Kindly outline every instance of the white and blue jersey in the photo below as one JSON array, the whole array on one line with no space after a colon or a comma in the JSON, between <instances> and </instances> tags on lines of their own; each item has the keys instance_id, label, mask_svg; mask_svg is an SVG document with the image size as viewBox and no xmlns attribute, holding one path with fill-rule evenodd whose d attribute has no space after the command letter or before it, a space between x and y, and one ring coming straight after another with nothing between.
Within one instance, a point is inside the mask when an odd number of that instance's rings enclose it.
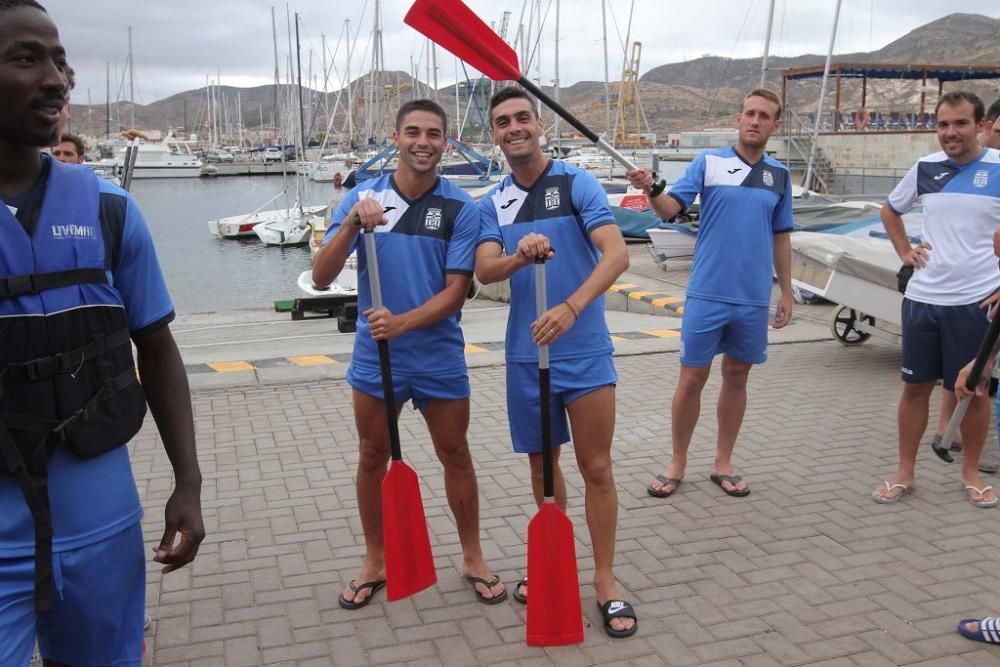
<instances>
[{"instance_id":1,"label":"white and blue jersey","mask_svg":"<svg viewBox=\"0 0 1000 667\"><path fill-rule=\"evenodd\" d=\"M925 267L917 270L907 285L905 298L934 305L947 306L964 305L979 301L1000 286L1000 273L993 250L992 236L1000 220L1000 151L984 148L976 159L963 165L956 164L943 151L921 158L910 170L889 196L888 205L899 214L904 213L919 200L923 204L924 216L922 239L930 245L929 260Z\"/></svg>"},{"instance_id":2,"label":"white and blue jersey","mask_svg":"<svg viewBox=\"0 0 1000 667\"><path fill-rule=\"evenodd\" d=\"M569 298L591 274L599 260L599 252L589 235L598 227L615 223L605 192L595 178L585 171L560 161L551 161L532 187L525 187L510 175L479 202L482 228L479 243L492 241L501 244L508 255L514 254L520 239L529 233L539 233L549 238L555 253L554 258L546 263L547 295L549 309ZM536 318L533 267L525 267L511 275L511 304L506 337L506 356L508 362L537 363L537 347L532 340L530 325ZM573 327L550 346L550 359L572 359L612 353L613 349L604 314L604 299L603 295L581 311Z\"/></svg>"},{"instance_id":3,"label":"white and blue jersey","mask_svg":"<svg viewBox=\"0 0 1000 667\"><path fill-rule=\"evenodd\" d=\"M96 543L129 527L141 518L142 510L126 447L118 447L95 458L81 459L65 447L56 447L48 468L48 486L54 531L53 551L57 553ZM128 194L104 179L96 179L99 183L99 214L105 234L120 235L120 243L107 246L112 252L109 275L110 282L120 295L126 311L131 336L149 333L171 322L175 313L160 270L150 234L143 216ZM40 216L51 216L63 207L73 207L56 188L47 186L51 169L87 169L81 166L54 165L46 155L42 177L26 194L2 202L5 206L0 215L0 238L27 234L26 227L31 229L35 248L59 241L59 235L68 232L57 224L35 224ZM25 499L13 476L0 476L0 559L32 557L35 552L34 524ZM16 313L4 309L0 316L16 317ZM39 238L40 234L52 234L52 239ZM3 308L11 308L10 299Z\"/></svg>"},{"instance_id":4,"label":"white and blue jersey","mask_svg":"<svg viewBox=\"0 0 1000 667\"><path fill-rule=\"evenodd\" d=\"M770 302L773 259L773 234L792 231L792 194L788 170L781 163L766 155L756 163L750 164L731 146L701 152L667 193L686 210L701 194L700 221L687 295L707 300L753 306L768 306Z\"/></svg>"},{"instance_id":5,"label":"white and blue jersey","mask_svg":"<svg viewBox=\"0 0 1000 667\"><path fill-rule=\"evenodd\" d=\"M371 198L381 204L388 224L375 229L381 281L383 305L394 314L401 314L421 306L445 288L447 274L473 276L475 247L479 229L479 215L474 202L465 192L441 177L431 190L416 200L410 200L397 189L391 175L385 175L355 188L344 197L334 212L324 242L328 242L360 198ZM466 369L463 334L459 325L461 314L458 312L422 329L408 332L388 343L393 374L415 375L463 373ZM377 372L380 368L376 342L370 334L364 312L373 306L368 276L368 261L360 234L351 247L357 251L359 312L352 364L364 369Z\"/></svg>"}]
</instances>

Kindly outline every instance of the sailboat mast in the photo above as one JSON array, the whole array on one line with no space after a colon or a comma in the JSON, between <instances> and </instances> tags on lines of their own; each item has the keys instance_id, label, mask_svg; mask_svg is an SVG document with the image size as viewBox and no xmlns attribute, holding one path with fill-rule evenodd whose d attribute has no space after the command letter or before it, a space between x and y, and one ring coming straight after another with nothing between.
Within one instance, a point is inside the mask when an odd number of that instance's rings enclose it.
<instances>
[{"instance_id":1,"label":"sailboat mast","mask_svg":"<svg viewBox=\"0 0 1000 667\"><path fill-rule=\"evenodd\" d=\"M299 132L299 137L302 153L299 159L304 159L305 153L305 135L303 105L302 75L300 42L299 31L299 16L297 12L294 14L295 26L295 42L297 65L298 108Z\"/></svg>"},{"instance_id":2,"label":"sailboat mast","mask_svg":"<svg viewBox=\"0 0 1000 667\"><path fill-rule=\"evenodd\" d=\"M606 131L605 136L609 141L613 141L611 134L610 94L609 83L609 65L607 41L606 4L606 0L602 0L601 4L602 8L602 24L603 40L604 62L604 79L605 101Z\"/></svg>"},{"instance_id":3,"label":"sailboat mast","mask_svg":"<svg viewBox=\"0 0 1000 667\"><path fill-rule=\"evenodd\" d=\"M831 66L833 49L836 37L842 0L837 0L836 4L832 30L825 64L812 138L804 183L804 188L811 189L814 166L814 162L819 132L822 120L823 108Z\"/></svg>"},{"instance_id":4,"label":"sailboat mast","mask_svg":"<svg viewBox=\"0 0 1000 667\"><path fill-rule=\"evenodd\" d=\"M770 0L769 11L764 48L762 60L760 82L759 87L763 88L765 84L768 64L769 52L769 47L771 39L775 4L775 0Z\"/></svg>"},{"instance_id":5,"label":"sailboat mast","mask_svg":"<svg viewBox=\"0 0 1000 667\"><path fill-rule=\"evenodd\" d=\"M135 128L135 107L134 84L134 67L132 45L132 26L128 25L128 58L129 80L130 95L129 99L130 105L130 128Z\"/></svg>"},{"instance_id":6,"label":"sailboat mast","mask_svg":"<svg viewBox=\"0 0 1000 667\"><path fill-rule=\"evenodd\" d=\"M559 100L559 89L560 85L559 74L559 39L560 17L560 0L556 0L555 29L555 49L554 58L555 62L554 69L554 99L558 105ZM555 116L554 130L557 148L561 156L560 120L557 113Z\"/></svg>"},{"instance_id":7,"label":"sailboat mast","mask_svg":"<svg viewBox=\"0 0 1000 667\"><path fill-rule=\"evenodd\" d=\"M349 150L353 145L354 134L353 117L353 98L351 72L351 54L353 50L353 44L351 40L350 25L350 20L345 18L345 27L348 47L346 51L347 60L346 65L347 92L348 96L348 144Z\"/></svg>"},{"instance_id":8,"label":"sailboat mast","mask_svg":"<svg viewBox=\"0 0 1000 667\"><path fill-rule=\"evenodd\" d=\"M278 127L281 122L278 115L278 101L280 77L278 47L277 46L276 22L274 6L271 7L272 20L272 34L274 57L274 103L272 120L276 134L280 134L278 131ZM286 194L288 190L287 183L287 170L285 169L284 148L282 140L281 151L281 159L283 182L283 190Z\"/></svg>"}]
</instances>

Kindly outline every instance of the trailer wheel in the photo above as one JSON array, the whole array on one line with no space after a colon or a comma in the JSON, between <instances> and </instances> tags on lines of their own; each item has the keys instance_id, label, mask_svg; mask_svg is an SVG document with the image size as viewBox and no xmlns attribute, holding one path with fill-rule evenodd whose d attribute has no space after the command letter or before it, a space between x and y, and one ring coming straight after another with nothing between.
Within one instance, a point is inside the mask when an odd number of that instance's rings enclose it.
<instances>
[{"instance_id":1,"label":"trailer wheel","mask_svg":"<svg viewBox=\"0 0 1000 667\"><path fill-rule=\"evenodd\" d=\"M841 305L833 311L830 327L832 335L841 343L848 346L861 344L871 337L870 333L862 332L856 328L860 315L854 310ZM860 318L869 325L874 326L875 322L874 317L867 315L861 315Z\"/></svg>"}]
</instances>

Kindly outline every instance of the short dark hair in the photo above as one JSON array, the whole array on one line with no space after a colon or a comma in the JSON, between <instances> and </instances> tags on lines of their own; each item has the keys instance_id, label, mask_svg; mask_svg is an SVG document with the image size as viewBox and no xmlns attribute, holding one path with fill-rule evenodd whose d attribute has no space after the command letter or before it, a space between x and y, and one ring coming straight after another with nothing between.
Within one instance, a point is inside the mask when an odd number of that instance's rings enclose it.
<instances>
[{"instance_id":1,"label":"short dark hair","mask_svg":"<svg viewBox=\"0 0 1000 667\"><path fill-rule=\"evenodd\" d=\"M765 88L757 88L752 90L744 97L743 102L752 97L760 97L774 103L777 107L777 112L775 116L775 120L780 120L783 108L781 101L777 94L770 90Z\"/></svg>"},{"instance_id":2,"label":"short dark hair","mask_svg":"<svg viewBox=\"0 0 1000 667\"><path fill-rule=\"evenodd\" d=\"M972 104L974 108L974 119L977 124L984 119L985 113L985 107L983 101L976 94L966 91L954 91L943 94L938 101L934 111L936 115L943 104L952 107L957 106L964 102L968 102Z\"/></svg>"},{"instance_id":3,"label":"short dark hair","mask_svg":"<svg viewBox=\"0 0 1000 667\"><path fill-rule=\"evenodd\" d=\"M492 112L496 107L505 102L514 99L523 99L529 102L533 115L537 118L537 113L536 100L520 87L514 86L508 86L495 93L490 100L488 108L489 121L492 125Z\"/></svg>"},{"instance_id":4,"label":"short dark hair","mask_svg":"<svg viewBox=\"0 0 1000 667\"><path fill-rule=\"evenodd\" d=\"M397 113L395 123L395 128L398 132L401 129L403 120L409 113L416 111L422 111L432 113L436 115L441 119L444 131L447 132L448 120L446 113L440 105L432 100L428 99L416 99L405 103L400 107Z\"/></svg>"},{"instance_id":5,"label":"short dark hair","mask_svg":"<svg viewBox=\"0 0 1000 667\"><path fill-rule=\"evenodd\" d=\"M79 136L75 134L66 132L62 134L59 143L70 142L74 144L80 157L83 157L85 153L86 147L84 140Z\"/></svg>"},{"instance_id":6,"label":"short dark hair","mask_svg":"<svg viewBox=\"0 0 1000 667\"><path fill-rule=\"evenodd\" d=\"M997 118L1000 118L1000 97L997 100L993 102L986 112L985 117L987 120L996 121Z\"/></svg>"},{"instance_id":7,"label":"short dark hair","mask_svg":"<svg viewBox=\"0 0 1000 667\"><path fill-rule=\"evenodd\" d=\"M35 0L0 0L0 13L25 7L29 8L33 8L41 11L47 13L44 7Z\"/></svg>"}]
</instances>

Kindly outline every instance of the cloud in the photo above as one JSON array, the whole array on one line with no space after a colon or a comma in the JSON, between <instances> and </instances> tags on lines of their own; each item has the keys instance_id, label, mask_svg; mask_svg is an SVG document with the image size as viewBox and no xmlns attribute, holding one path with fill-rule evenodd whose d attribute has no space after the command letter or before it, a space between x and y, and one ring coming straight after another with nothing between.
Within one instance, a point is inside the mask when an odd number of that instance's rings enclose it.
<instances>
[{"instance_id":1,"label":"cloud","mask_svg":"<svg viewBox=\"0 0 1000 667\"><path fill-rule=\"evenodd\" d=\"M185 90L205 86L206 75L227 85L261 85L273 82L274 56L270 7L267 3L232 0L152 2L138 4L132 0L53 0L46 7L58 26L78 78L74 99L84 102L88 89L95 104L105 99L107 62L112 64L112 98L128 98L128 84L123 75L128 49L128 25L132 25L136 100L145 104ZM695 3L635 0L630 41L642 41L641 73L662 64L695 58L707 53L727 57L756 57L762 53L768 9L768 0L705 0ZM299 0L289 11L299 11L304 83L310 70L321 88L321 34L325 34L329 51L335 51L348 19L358 41L352 55L352 79L370 67L373 0ZM921 25L948 14L954 6L934 0L910 0L903 15L895 5L867 0L844 0L835 52L876 50ZM561 0L559 78L564 86L580 80L604 80L601 0ZM833 15L833 3L828 0L777 0L770 53L785 56L826 52ZM426 40L401 22L411 0L382 0L383 40L386 68L407 71L418 67L418 77L426 79ZM607 0L610 79L617 79L622 68L622 49L631 1ZM484 21L499 23L503 11L511 11L510 36L537 0L468 0L468 4ZM542 81L548 85L555 78L554 48L555 0L539 0L546 21L539 51ZM289 46L285 5L275 5L281 76L286 79ZM438 48L438 85L445 86L456 80L456 60ZM995 16L995 0L964 0L962 11ZM342 75L347 63L343 43L335 62Z\"/></svg>"}]
</instances>

